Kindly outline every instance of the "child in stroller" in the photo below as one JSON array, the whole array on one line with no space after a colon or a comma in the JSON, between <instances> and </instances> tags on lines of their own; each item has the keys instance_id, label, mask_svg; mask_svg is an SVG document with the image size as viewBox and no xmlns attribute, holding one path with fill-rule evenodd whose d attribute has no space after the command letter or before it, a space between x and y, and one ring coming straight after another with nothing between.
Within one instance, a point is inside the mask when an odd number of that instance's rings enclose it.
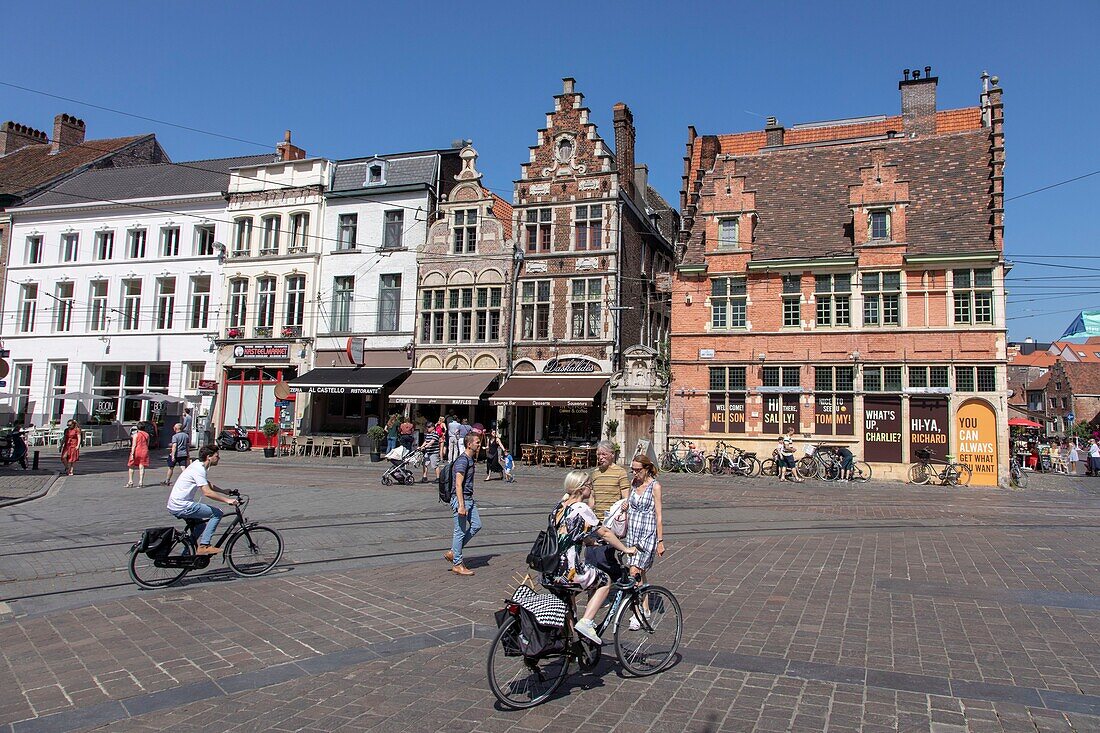
<instances>
[{"instance_id":1,"label":"child in stroller","mask_svg":"<svg viewBox=\"0 0 1100 733\"><path fill-rule=\"evenodd\" d=\"M400 484L410 485L416 482L413 472L413 468L419 468L424 458L424 452L418 448L411 451L400 445L393 450L386 454L385 458L390 461L392 467L381 476L381 483L385 485Z\"/></svg>"}]
</instances>

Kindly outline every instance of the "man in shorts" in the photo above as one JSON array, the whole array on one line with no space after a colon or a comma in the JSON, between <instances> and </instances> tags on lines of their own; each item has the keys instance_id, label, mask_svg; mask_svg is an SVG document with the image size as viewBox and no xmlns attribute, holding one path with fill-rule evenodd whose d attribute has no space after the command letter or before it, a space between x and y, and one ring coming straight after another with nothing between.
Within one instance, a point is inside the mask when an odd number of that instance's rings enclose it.
<instances>
[{"instance_id":1,"label":"man in shorts","mask_svg":"<svg viewBox=\"0 0 1100 733\"><path fill-rule=\"evenodd\" d=\"M180 465L181 471L186 468L189 462L190 438L182 423L176 423L173 427L173 434L170 442L167 460L167 472L166 479L161 483L166 486L171 485L175 467Z\"/></svg>"}]
</instances>

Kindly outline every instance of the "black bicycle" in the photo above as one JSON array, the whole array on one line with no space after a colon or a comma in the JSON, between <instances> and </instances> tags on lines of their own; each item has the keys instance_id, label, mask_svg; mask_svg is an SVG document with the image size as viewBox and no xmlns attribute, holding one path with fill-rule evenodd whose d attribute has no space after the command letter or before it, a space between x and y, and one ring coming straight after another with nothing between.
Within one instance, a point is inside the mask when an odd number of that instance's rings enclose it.
<instances>
[{"instance_id":1,"label":"black bicycle","mask_svg":"<svg viewBox=\"0 0 1100 733\"><path fill-rule=\"evenodd\" d=\"M206 520L198 519L187 519L184 531L172 527L172 533L154 548L143 550L141 541L132 545L129 569L130 578L141 588L154 589L167 587L182 579L189 571L205 569L214 555L197 555L195 537ZM255 577L263 575L275 567L283 554L283 540L279 532L272 528L248 521L242 513L250 498L237 491L226 491L228 495L240 498L240 503L234 507L235 513L233 520L222 534L215 546L223 549L221 556L233 572L240 576Z\"/></svg>"},{"instance_id":2,"label":"black bicycle","mask_svg":"<svg viewBox=\"0 0 1100 733\"><path fill-rule=\"evenodd\" d=\"M602 657L602 648L575 633L576 610L575 597L580 588L562 587L543 583L547 590L565 603L568 609L562 633L566 641L564 650L533 658L520 654L520 605L511 599L507 601L507 615L490 646L487 667L488 681L493 694L503 706L515 709L530 708L547 700L564 681L571 661L576 661L582 672L594 669ZM626 672L636 677L657 674L672 664L682 635L682 612L673 592L660 586L636 584L631 577L614 584L608 612L595 629L601 639L606 631L613 630L615 653Z\"/></svg>"}]
</instances>

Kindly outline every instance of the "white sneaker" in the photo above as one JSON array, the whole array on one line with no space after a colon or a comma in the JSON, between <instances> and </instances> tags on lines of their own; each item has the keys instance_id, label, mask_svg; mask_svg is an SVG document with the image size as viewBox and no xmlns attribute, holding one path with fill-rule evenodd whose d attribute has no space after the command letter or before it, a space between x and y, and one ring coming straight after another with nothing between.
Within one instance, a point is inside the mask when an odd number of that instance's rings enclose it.
<instances>
[{"instance_id":1,"label":"white sneaker","mask_svg":"<svg viewBox=\"0 0 1100 733\"><path fill-rule=\"evenodd\" d=\"M629 630L634 631L641 631L641 626L640 622L638 618L632 614L629 624Z\"/></svg>"},{"instance_id":2,"label":"white sneaker","mask_svg":"<svg viewBox=\"0 0 1100 733\"><path fill-rule=\"evenodd\" d=\"M576 623L575 628L577 632L595 644L602 645L602 641L595 631L593 620L582 619Z\"/></svg>"}]
</instances>

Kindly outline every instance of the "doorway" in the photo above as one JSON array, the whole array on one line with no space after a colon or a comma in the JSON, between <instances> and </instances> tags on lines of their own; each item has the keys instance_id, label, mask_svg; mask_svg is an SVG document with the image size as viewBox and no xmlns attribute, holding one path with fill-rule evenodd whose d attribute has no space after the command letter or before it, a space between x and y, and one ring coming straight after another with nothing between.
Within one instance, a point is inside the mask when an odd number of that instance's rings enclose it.
<instances>
[{"instance_id":1,"label":"doorway","mask_svg":"<svg viewBox=\"0 0 1100 733\"><path fill-rule=\"evenodd\" d=\"M653 412L648 410L625 410L624 417L625 441L622 447L621 457L624 462L633 459L639 441L647 441L649 448L646 454L653 458L656 450L653 444L653 437L655 420Z\"/></svg>"}]
</instances>

